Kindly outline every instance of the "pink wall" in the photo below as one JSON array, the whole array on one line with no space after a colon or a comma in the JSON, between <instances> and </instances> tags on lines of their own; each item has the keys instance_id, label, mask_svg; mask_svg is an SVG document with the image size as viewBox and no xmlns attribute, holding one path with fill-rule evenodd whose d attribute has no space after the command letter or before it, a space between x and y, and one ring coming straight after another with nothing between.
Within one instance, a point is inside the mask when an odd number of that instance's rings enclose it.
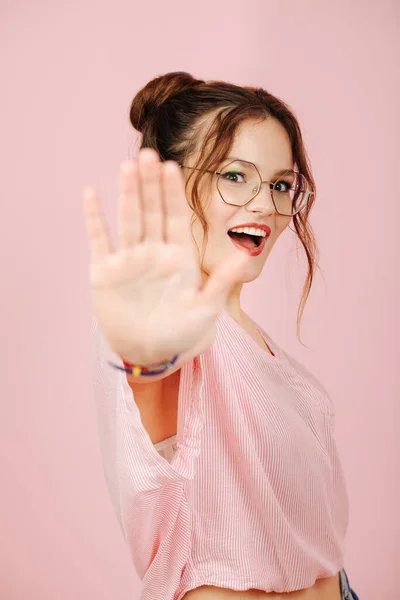
<instances>
[{"instance_id":1,"label":"pink wall","mask_svg":"<svg viewBox=\"0 0 400 600\"><path fill-rule=\"evenodd\" d=\"M0 22L2 90L0 96L2 217L0 221L0 247L2 336L1 494L0 597L5 600L67 600L84 598L130 600L138 597L140 587L111 506L103 477L91 391L88 339L90 304L87 280L87 250L81 213L81 187L93 183L101 193L109 219L115 228L116 172L134 138L127 119L130 98L150 77L172 70L187 70L200 77L263 86L287 101L299 117L320 193L311 219L320 245L323 276L318 274L304 317L302 337L309 350L296 341L295 317L306 267L296 259L295 242L290 231L275 249L261 278L244 289L243 305L285 349L307 364L329 389L337 409L337 438L348 482L351 507L346 569L361 600L399 599L399 522L394 503L399 503L398 459L399 387L398 367L399 305L398 235L399 195L398 40L399 4L393 1L225 1L136 3L123 0L102 3L87 0L16 2L0 2Z\"/></svg>"}]
</instances>

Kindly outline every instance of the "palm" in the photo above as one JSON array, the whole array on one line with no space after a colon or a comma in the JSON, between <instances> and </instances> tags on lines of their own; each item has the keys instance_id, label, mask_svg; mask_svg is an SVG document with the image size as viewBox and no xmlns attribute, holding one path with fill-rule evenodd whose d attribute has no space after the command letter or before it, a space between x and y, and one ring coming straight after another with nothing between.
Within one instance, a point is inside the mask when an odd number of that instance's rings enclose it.
<instances>
[{"instance_id":1,"label":"palm","mask_svg":"<svg viewBox=\"0 0 400 600\"><path fill-rule=\"evenodd\" d=\"M243 253L236 253L231 262L220 268L210 276L205 287L201 289L202 279L190 232L190 220L191 212L186 199L182 174L175 164L160 163L155 152L147 149L139 154L138 162L130 165L128 172L121 172L121 191L119 205L119 247L115 252L112 248L110 238L98 201L92 193L85 200L85 213L91 259L89 275L94 310L101 328L111 348L126 359L133 357L139 362L151 364L188 351L204 339L207 346L212 343L216 319L226 298L238 267L249 258ZM164 198L165 212L161 209Z\"/></svg>"}]
</instances>

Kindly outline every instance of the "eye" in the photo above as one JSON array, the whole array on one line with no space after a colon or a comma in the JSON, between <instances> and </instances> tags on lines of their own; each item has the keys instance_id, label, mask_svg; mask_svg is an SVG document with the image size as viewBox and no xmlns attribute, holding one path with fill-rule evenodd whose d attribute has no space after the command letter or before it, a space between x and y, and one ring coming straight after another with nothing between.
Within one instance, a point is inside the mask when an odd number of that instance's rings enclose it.
<instances>
[{"instance_id":1,"label":"eye","mask_svg":"<svg viewBox=\"0 0 400 600\"><path fill-rule=\"evenodd\" d=\"M273 186L273 189L279 192L285 193L286 192L290 191L292 188L292 182L288 182L283 180L278 180L280 181L275 182Z\"/></svg>"},{"instance_id":2,"label":"eye","mask_svg":"<svg viewBox=\"0 0 400 600\"><path fill-rule=\"evenodd\" d=\"M230 171L225 173L221 174L221 177L224 179L234 183L244 183L245 176L243 173L234 171ZM238 177L242 177L243 181L238 181Z\"/></svg>"}]
</instances>

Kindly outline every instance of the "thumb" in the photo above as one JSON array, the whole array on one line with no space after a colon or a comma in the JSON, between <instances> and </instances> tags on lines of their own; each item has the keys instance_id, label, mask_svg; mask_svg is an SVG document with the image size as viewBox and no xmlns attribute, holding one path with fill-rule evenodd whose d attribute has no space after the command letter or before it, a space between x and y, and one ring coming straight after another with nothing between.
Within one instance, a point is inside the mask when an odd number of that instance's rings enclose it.
<instances>
[{"instance_id":1,"label":"thumb","mask_svg":"<svg viewBox=\"0 0 400 600\"><path fill-rule=\"evenodd\" d=\"M245 251L237 251L230 258L219 265L212 271L199 295L198 302L198 306L210 311L218 313L226 301L233 286L240 281L240 275L244 267L248 265L251 258Z\"/></svg>"}]
</instances>

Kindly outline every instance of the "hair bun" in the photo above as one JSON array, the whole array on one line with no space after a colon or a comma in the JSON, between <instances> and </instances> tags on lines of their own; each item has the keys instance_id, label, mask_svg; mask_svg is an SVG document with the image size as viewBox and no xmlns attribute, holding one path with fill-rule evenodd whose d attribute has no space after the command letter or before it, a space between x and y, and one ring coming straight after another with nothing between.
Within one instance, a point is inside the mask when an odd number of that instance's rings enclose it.
<instances>
[{"instance_id":1,"label":"hair bun","mask_svg":"<svg viewBox=\"0 0 400 600\"><path fill-rule=\"evenodd\" d=\"M186 72L179 71L168 73L150 80L135 96L132 101L130 109L130 121L135 130L142 132L144 126L151 118L155 113L160 105L164 103L167 99L185 90L204 83L202 80L197 80L190 74Z\"/></svg>"}]
</instances>

